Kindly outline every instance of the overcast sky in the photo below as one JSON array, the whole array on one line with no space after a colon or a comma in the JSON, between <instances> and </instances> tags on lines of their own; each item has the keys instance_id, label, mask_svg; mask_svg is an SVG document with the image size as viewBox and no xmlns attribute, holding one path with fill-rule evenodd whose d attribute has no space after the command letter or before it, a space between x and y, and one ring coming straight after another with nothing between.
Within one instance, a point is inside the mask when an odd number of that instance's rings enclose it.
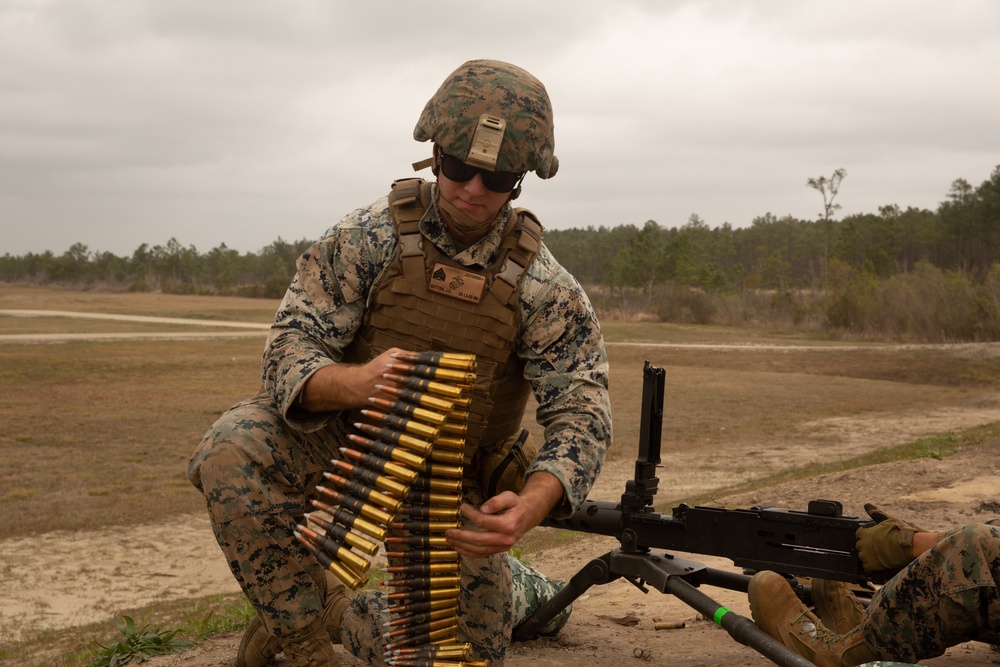
<instances>
[{"instance_id":1,"label":"overcast sky","mask_svg":"<svg viewBox=\"0 0 1000 667\"><path fill-rule=\"evenodd\" d=\"M746 226L765 213L815 219L823 200L805 181L845 167L837 214L874 213L884 204L936 209L958 177L978 186L1000 163L1000 2L993 0L841 0L837 2L766 0L419 2L304 0L0 0L0 253L63 252L76 241L94 250L129 256L141 243L164 244L172 237L203 252L221 244L254 252L280 237L290 241L318 236L342 215L383 195L392 179L412 175L410 164L429 155L430 147L412 140L413 126L425 102L450 72L468 58L495 58L517 63L543 80L554 103L559 174L547 182L529 174L519 204L533 210L548 228L657 223L680 227L695 213L710 226Z\"/></svg>"}]
</instances>

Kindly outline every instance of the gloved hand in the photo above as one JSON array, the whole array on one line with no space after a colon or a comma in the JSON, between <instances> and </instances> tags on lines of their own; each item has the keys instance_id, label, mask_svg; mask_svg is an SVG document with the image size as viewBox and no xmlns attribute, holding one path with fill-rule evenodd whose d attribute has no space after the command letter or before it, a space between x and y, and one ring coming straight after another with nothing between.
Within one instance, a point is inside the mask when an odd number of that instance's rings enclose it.
<instances>
[{"instance_id":1,"label":"gloved hand","mask_svg":"<svg viewBox=\"0 0 1000 667\"><path fill-rule=\"evenodd\" d=\"M856 542L860 557L865 571L871 573L886 570L896 570L913 561L912 550L913 535L917 532L927 532L922 529L905 521L893 517L880 510L873 504L865 504L864 508L871 518L876 521L875 526L860 528L856 531Z\"/></svg>"}]
</instances>

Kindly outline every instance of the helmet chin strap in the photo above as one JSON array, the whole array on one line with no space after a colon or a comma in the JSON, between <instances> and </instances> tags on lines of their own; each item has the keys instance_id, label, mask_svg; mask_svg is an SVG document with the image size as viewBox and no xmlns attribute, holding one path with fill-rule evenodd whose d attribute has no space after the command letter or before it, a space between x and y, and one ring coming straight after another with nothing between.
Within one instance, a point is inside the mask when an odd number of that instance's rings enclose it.
<instances>
[{"instance_id":1,"label":"helmet chin strap","mask_svg":"<svg viewBox=\"0 0 1000 667\"><path fill-rule=\"evenodd\" d=\"M475 220L457 208L440 194L440 189L438 189L437 204L439 208L447 217L447 222L460 234L467 237L474 236L481 237L486 234L492 226L496 218L485 222L480 222Z\"/></svg>"}]
</instances>

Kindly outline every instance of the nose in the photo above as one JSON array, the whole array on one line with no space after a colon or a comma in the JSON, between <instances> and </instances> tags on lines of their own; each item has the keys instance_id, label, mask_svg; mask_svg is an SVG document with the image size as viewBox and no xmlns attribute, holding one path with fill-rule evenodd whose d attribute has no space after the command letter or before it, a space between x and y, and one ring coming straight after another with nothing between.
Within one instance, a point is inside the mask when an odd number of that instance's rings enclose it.
<instances>
[{"instance_id":1,"label":"nose","mask_svg":"<svg viewBox=\"0 0 1000 667\"><path fill-rule=\"evenodd\" d=\"M485 194L488 191L483 182L481 174L477 173L470 180L465 183L465 188L470 194L479 195Z\"/></svg>"}]
</instances>

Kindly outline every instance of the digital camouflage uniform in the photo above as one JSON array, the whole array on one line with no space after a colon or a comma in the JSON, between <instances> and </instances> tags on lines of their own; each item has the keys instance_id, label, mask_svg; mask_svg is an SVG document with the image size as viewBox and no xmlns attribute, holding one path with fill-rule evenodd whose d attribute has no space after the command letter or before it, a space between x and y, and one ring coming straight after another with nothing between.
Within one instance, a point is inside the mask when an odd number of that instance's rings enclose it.
<instances>
[{"instance_id":1,"label":"digital camouflage uniform","mask_svg":"<svg viewBox=\"0 0 1000 667\"><path fill-rule=\"evenodd\" d=\"M964 641L976 640L995 644L1000 642L1000 528L995 519L987 524L972 524L953 531L916 559L875 593L862 622L862 630L865 641L875 655L890 660L914 661L939 656L949 647Z\"/></svg>"},{"instance_id":2,"label":"digital camouflage uniform","mask_svg":"<svg viewBox=\"0 0 1000 667\"><path fill-rule=\"evenodd\" d=\"M509 558L514 597L512 606L513 626L514 630L529 619L533 613L565 587L566 581L550 579L515 558ZM572 604L569 604L537 631L539 636L554 636L565 626L572 612Z\"/></svg>"},{"instance_id":3,"label":"digital camouflage uniform","mask_svg":"<svg viewBox=\"0 0 1000 667\"><path fill-rule=\"evenodd\" d=\"M295 405L306 380L321 367L339 362L363 324L367 304L383 271L393 262L398 240L386 197L365 208L354 211L338 223L300 257L294 279L276 315L263 356L263 393L228 410L209 431L189 463L189 478L206 496L213 529L234 574L268 630L279 638L295 635L320 615L324 607L325 576L317 561L295 540L292 530L310 508L308 502L343 442L347 427L347 413L307 413ZM599 473L611 435L607 361L600 329L589 301L578 283L543 246L525 271L518 300L521 328L513 349L524 364L524 375L538 403L537 421L544 429L544 441L528 472L548 471L563 483L564 499L553 515L566 516L582 503ZM482 559L463 558L459 636L473 643L476 657L501 664L511 633L510 573L505 553ZM507 206L487 236L467 250L456 248L433 203L419 224L424 240L465 266L477 269L489 265L497 251L511 210ZM345 647L374 662L370 649L381 630L383 599L366 592L350 607L343 621ZM478 507L485 499L475 480L468 476L463 485L464 500Z\"/></svg>"}]
</instances>

